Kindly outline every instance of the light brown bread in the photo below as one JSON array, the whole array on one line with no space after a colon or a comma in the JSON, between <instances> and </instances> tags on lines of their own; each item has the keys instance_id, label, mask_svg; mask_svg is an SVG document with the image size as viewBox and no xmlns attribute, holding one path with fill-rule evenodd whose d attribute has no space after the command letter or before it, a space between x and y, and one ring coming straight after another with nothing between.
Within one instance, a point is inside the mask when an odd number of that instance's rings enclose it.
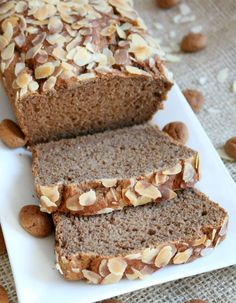
<instances>
[{"instance_id":1,"label":"light brown bread","mask_svg":"<svg viewBox=\"0 0 236 303\"><path fill-rule=\"evenodd\" d=\"M166 134L158 129L158 126L146 125L136 126L73 139L66 139L56 142L38 145L32 148L33 156L33 172L36 192L40 200L41 210L50 213L58 209L63 212L69 212L79 215L90 215L110 212L128 205L135 206L155 201L168 200L176 196L174 191L180 188L191 187L199 178L199 164L198 153L177 143Z\"/></svg>"},{"instance_id":2,"label":"light brown bread","mask_svg":"<svg viewBox=\"0 0 236 303\"><path fill-rule=\"evenodd\" d=\"M134 208L127 207L122 211L87 217L77 217L57 212L53 215L56 232L56 244L55 248L57 264L57 268L66 280L76 280L85 279L94 284L105 284L117 282L122 278L134 279L141 278L169 264L181 264L192 261L197 258L206 255L224 239L227 229L228 215L219 205L211 201L203 194L193 189L187 189L178 192L178 196L167 203L151 204Z\"/></svg>"},{"instance_id":3,"label":"light brown bread","mask_svg":"<svg viewBox=\"0 0 236 303\"><path fill-rule=\"evenodd\" d=\"M87 4L77 4L73 1L61 1L57 6L45 0L30 3L30 10L28 5L29 1L22 2L5 0L1 2L0 10L5 12L0 31L0 57L3 82L20 126L30 144L95 132L143 123L151 118L154 113L162 107L162 103L172 85L168 77L166 69L162 65L163 53L154 39L149 36L145 26L132 6L131 1L103 0L100 4L91 1ZM32 21L26 24L26 18Z\"/></svg>"}]
</instances>

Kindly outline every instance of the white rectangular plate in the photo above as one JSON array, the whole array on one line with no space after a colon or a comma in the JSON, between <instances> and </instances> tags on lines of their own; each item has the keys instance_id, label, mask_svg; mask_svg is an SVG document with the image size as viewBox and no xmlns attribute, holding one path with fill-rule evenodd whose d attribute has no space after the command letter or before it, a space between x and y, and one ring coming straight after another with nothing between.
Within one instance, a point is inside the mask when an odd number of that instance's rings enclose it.
<instances>
[{"instance_id":1,"label":"white rectangular plate","mask_svg":"<svg viewBox=\"0 0 236 303\"><path fill-rule=\"evenodd\" d=\"M169 121L184 121L189 128L190 138L187 145L200 152L202 171L202 178L197 187L223 206L229 213L230 218L228 235L225 241L210 255L185 265L170 266L161 270L141 281L129 281L125 280L113 285L99 286L94 286L81 282L65 282L55 269L53 248L54 242L53 237L45 239L37 239L30 236L18 225L18 213L22 206L26 204L39 203L32 196L34 192L31 171L31 160L30 153L22 149L9 150L0 142L0 217L16 285L19 303L49 303L53 302L62 303L89 303L147 287L217 269L236 264L236 187L234 183L193 112L191 110L180 91L176 84L170 93L164 109L155 116L153 121L162 127ZM3 89L0 87L0 119L13 117Z\"/></svg>"}]
</instances>

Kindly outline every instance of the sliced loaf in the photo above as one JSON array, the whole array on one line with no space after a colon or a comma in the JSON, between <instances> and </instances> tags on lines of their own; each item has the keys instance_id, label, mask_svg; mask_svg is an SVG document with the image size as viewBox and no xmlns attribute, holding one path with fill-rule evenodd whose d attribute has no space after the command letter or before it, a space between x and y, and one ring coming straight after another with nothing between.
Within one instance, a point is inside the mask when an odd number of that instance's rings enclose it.
<instances>
[{"instance_id":1,"label":"sliced loaf","mask_svg":"<svg viewBox=\"0 0 236 303\"><path fill-rule=\"evenodd\" d=\"M50 213L58 210L78 215L89 215L105 213L131 205L135 206L155 201L168 200L176 196L174 191L181 188L191 187L199 179L198 166L198 153L173 141L169 136L159 130L157 126L148 125L137 126L71 139L67 139L38 145L32 148L33 154L33 172L37 195L40 199L41 210Z\"/></svg>"},{"instance_id":2,"label":"sliced loaf","mask_svg":"<svg viewBox=\"0 0 236 303\"><path fill-rule=\"evenodd\" d=\"M56 231L56 244L55 249L57 261L57 267L65 279L72 280L84 279L96 284L105 284L117 282L122 278L134 279L143 277L169 264L182 264L193 260L198 257L206 255L223 240L226 234L228 219L227 213L217 204L211 201L203 194L193 189L186 189L178 192L178 196L168 203L150 204L134 208L127 207L123 210L107 214L85 217L77 217L72 215L59 213L53 214Z\"/></svg>"}]
</instances>

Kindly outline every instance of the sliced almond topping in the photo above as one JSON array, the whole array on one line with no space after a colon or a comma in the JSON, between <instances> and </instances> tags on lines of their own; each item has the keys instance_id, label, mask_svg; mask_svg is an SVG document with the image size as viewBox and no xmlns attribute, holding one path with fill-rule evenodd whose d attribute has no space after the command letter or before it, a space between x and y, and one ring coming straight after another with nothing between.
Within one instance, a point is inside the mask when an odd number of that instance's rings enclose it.
<instances>
[{"instance_id":1,"label":"sliced almond topping","mask_svg":"<svg viewBox=\"0 0 236 303\"><path fill-rule=\"evenodd\" d=\"M184 163L183 179L186 182L190 182L194 181L194 178L196 174L196 172L192 165L193 164L191 164L187 162Z\"/></svg>"},{"instance_id":2,"label":"sliced almond topping","mask_svg":"<svg viewBox=\"0 0 236 303\"><path fill-rule=\"evenodd\" d=\"M192 247L185 250L185 251L177 253L173 260L173 263L176 264L182 264L187 262L191 256L193 251Z\"/></svg>"},{"instance_id":3,"label":"sliced almond topping","mask_svg":"<svg viewBox=\"0 0 236 303\"><path fill-rule=\"evenodd\" d=\"M43 87L43 91L49 90L53 89L56 83L57 79L56 77L52 76L50 77L44 82Z\"/></svg>"},{"instance_id":4,"label":"sliced almond topping","mask_svg":"<svg viewBox=\"0 0 236 303\"><path fill-rule=\"evenodd\" d=\"M85 279L86 279L90 282L94 284L99 284L101 280L100 274L99 276L97 273L84 269L85 270L82 270L83 275Z\"/></svg>"},{"instance_id":5,"label":"sliced almond topping","mask_svg":"<svg viewBox=\"0 0 236 303\"><path fill-rule=\"evenodd\" d=\"M59 200L60 196L59 189L58 191L58 186L40 186L40 191L42 195L48 197L46 198L50 199L50 201L55 203L56 202Z\"/></svg>"},{"instance_id":6,"label":"sliced almond topping","mask_svg":"<svg viewBox=\"0 0 236 303\"><path fill-rule=\"evenodd\" d=\"M92 56L87 50L85 47L83 47L77 46L77 50L75 55L73 59L75 63L79 66L83 66L86 65L91 62Z\"/></svg>"},{"instance_id":7,"label":"sliced almond topping","mask_svg":"<svg viewBox=\"0 0 236 303\"><path fill-rule=\"evenodd\" d=\"M40 210L43 212L51 213L52 211L51 212L50 208L57 208L57 205L49 199L49 198L45 196L41 196L40 199Z\"/></svg>"},{"instance_id":8,"label":"sliced almond topping","mask_svg":"<svg viewBox=\"0 0 236 303\"><path fill-rule=\"evenodd\" d=\"M162 174L167 175L175 175L181 172L182 170L182 165L179 163L177 164L173 167L166 170L162 172Z\"/></svg>"},{"instance_id":9,"label":"sliced almond topping","mask_svg":"<svg viewBox=\"0 0 236 303\"><path fill-rule=\"evenodd\" d=\"M42 21L54 15L55 15L56 11L57 11L55 6L50 4L45 4L47 5L44 5L37 9L35 13L33 15L37 20Z\"/></svg>"},{"instance_id":10,"label":"sliced almond topping","mask_svg":"<svg viewBox=\"0 0 236 303\"><path fill-rule=\"evenodd\" d=\"M101 181L103 186L108 188L116 186L117 182L117 179L102 179Z\"/></svg>"},{"instance_id":11,"label":"sliced almond topping","mask_svg":"<svg viewBox=\"0 0 236 303\"><path fill-rule=\"evenodd\" d=\"M135 193L133 192L129 189L128 189L125 194L125 195L131 203L132 205L136 206L138 201L138 199Z\"/></svg>"},{"instance_id":12,"label":"sliced almond topping","mask_svg":"<svg viewBox=\"0 0 236 303\"><path fill-rule=\"evenodd\" d=\"M66 206L68 210L73 211L78 211L83 210L83 206L80 205L79 200L80 195L78 194L76 194L70 197L66 200Z\"/></svg>"},{"instance_id":13,"label":"sliced almond topping","mask_svg":"<svg viewBox=\"0 0 236 303\"><path fill-rule=\"evenodd\" d=\"M102 281L101 284L110 284L115 283L120 281L123 275L124 274L120 275L116 275L111 273L112 274L107 275Z\"/></svg>"},{"instance_id":14,"label":"sliced almond topping","mask_svg":"<svg viewBox=\"0 0 236 303\"><path fill-rule=\"evenodd\" d=\"M104 208L96 212L96 214L104 214L112 212L114 209L112 208Z\"/></svg>"},{"instance_id":15,"label":"sliced almond topping","mask_svg":"<svg viewBox=\"0 0 236 303\"><path fill-rule=\"evenodd\" d=\"M1 56L3 60L8 60L12 58L14 54L15 47L15 43L13 42L7 46L1 53Z\"/></svg>"},{"instance_id":16,"label":"sliced almond topping","mask_svg":"<svg viewBox=\"0 0 236 303\"><path fill-rule=\"evenodd\" d=\"M85 81L91 79L96 78L96 74L94 73L85 73L80 75L76 78L81 81Z\"/></svg>"},{"instance_id":17,"label":"sliced almond topping","mask_svg":"<svg viewBox=\"0 0 236 303\"><path fill-rule=\"evenodd\" d=\"M90 191L86 192L81 195L80 194L79 201L80 205L84 206L88 206L93 205L96 201L96 195L95 191L91 189Z\"/></svg>"},{"instance_id":18,"label":"sliced almond topping","mask_svg":"<svg viewBox=\"0 0 236 303\"><path fill-rule=\"evenodd\" d=\"M23 73L20 73L16 79L16 84L21 88L26 87L32 79L32 76L25 72L21 72Z\"/></svg>"},{"instance_id":19,"label":"sliced almond topping","mask_svg":"<svg viewBox=\"0 0 236 303\"><path fill-rule=\"evenodd\" d=\"M212 242L210 239L207 239L204 244L205 247L207 247L211 246Z\"/></svg>"},{"instance_id":20,"label":"sliced almond topping","mask_svg":"<svg viewBox=\"0 0 236 303\"><path fill-rule=\"evenodd\" d=\"M153 199L145 196L141 196L139 197L138 197L136 205L134 204L132 205L137 206L144 205L151 202L152 200Z\"/></svg>"},{"instance_id":21,"label":"sliced almond topping","mask_svg":"<svg viewBox=\"0 0 236 303\"><path fill-rule=\"evenodd\" d=\"M41 49L42 48L42 44L40 43L36 45L28 50L26 54L26 60L29 59L30 59L34 58Z\"/></svg>"},{"instance_id":22,"label":"sliced almond topping","mask_svg":"<svg viewBox=\"0 0 236 303\"><path fill-rule=\"evenodd\" d=\"M1 15L5 14L13 8L15 4L15 1L8 1L6 2L0 6L1 11L0 12Z\"/></svg>"},{"instance_id":23,"label":"sliced almond topping","mask_svg":"<svg viewBox=\"0 0 236 303\"><path fill-rule=\"evenodd\" d=\"M54 65L50 62L46 63L37 67L35 70L35 78L37 79L41 79L49 77L53 73L55 69Z\"/></svg>"},{"instance_id":24,"label":"sliced almond topping","mask_svg":"<svg viewBox=\"0 0 236 303\"><path fill-rule=\"evenodd\" d=\"M61 32L63 28L63 24L60 18L53 16L55 17L51 17L48 24L48 28L49 32L53 34L58 33L60 33Z\"/></svg>"},{"instance_id":25,"label":"sliced almond topping","mask_svg":"<svg viewBox=\"0 0 236 303\"><path fill-rule=\"evenodd\" d=\"M39 86L39 84L35 81L30 81L29 85L28 86L29 90L32 92L34 92L38 90Z\"/></svg>"},{"instance_id":26,"label":"sliced almond topping","mask_svg":"<svg viewBox=\"0 0 236 303\"><path fill-rule=\"evenodd\" d=\"M99 267L99 274L103 277L104 277L109 273L108 271L107 264L107 260L105 259L103 259L100 264Z\"/></svg>"},{"instance_id":27,"label":"sliced almond topping","mask_svg":"<svg viewBox=\"0 0 236 303\"><path fill-rule=\"evenodd\" d=\"M141 180L142 181L138 181L135 186L135 191L142 196L148 197L155 200L156 199L162 196L160 191L159 191L157 187L145 181Z\"/></svg>"},{"instance_id":28,"label":"sliced almond topping","mask_svg":"<svg viewBox=\"0 0 236 303\"><path fill-rule=\"evenodd\" d=\"M157 185L161 185L168 181L169 178L168 175L164 175L161 173L156 173L155 178L155 184Z\"/></svg>"},{"instance_id":29,"label":"sliced almond topping","mask_svg":"<svg viewBox=\"0 0 236 303\"><path fill-rule=\"evenodd\" d=\"M16 25L18 20L18 18L14 18L13 16L10 20L10 18L4 21L7 21L2 23L2 27L4 32L4 36L8 41L9 42L10 42L13 36L13 25Z\"/></svg>"},{"instance_id":30,"label":"sliced almond topping","mask_svg":"<svg viewBox=\"0 0 236 303\"><path fill-rule=\"evenodd\" d=\"M27 8L27 3L24 1L18 1L15 6L15 9L17 13L20 13L24 12Z\"/></svg>"},{"instance_id":31,"label":"sliced almond topping","mask_svg":"<svg viewBox=\"0 0 236 303\"><path fill-rule=\"evenodd\" d=\"M171 246L164 246L160 251L157 256L155 260L155 266L159 268L166 266L170 261L172 257L173 257L176 252L176 249Z\"/></svg>"},{"instance_id":32,"label":"sliced almond topping","mask_svg":"<svg viewBox=\"0 0 236 303\"><path fill-rule=\"evenodd\" d=\"M211 238L212 243L214 241L217 230L215 229L213 229L212 231Z\"/></svg>"},{"instance_id":33,"label":"sliced almond topping","mask_svg":"<svg viewBox=\"0 0 236 303\"><path fill-rule=\"evenodd\" d=\"M202 236L202 237L193 241L192 246L195 246L193 247L198 246L204 244L207 238L205 234Z\"/></svg>"},{"instance_id":34,"label":"sliced almond topping","mask_svg":"<svg viewBox=\"0 0 236 303\"><path fill-rule=\"evenodd\" d=\"M126 39L126 33L125 32L120 26L116 25L116 29L118 36L122 39Z\"/></svg>"},{"instance_id":35,"label":"sliced almond topping","mask_svg":"<svg viewBox=\"0 0 236 303\"><path fill-rule=\"evenodd\" d=\"M0 35L0 51L2 51L8 44L8 39L2 35Z\"/></svg>"},{"instance_id":36,"label":"sliced almond topping","mask_svg":"<svg viewBox=\"0 0 236 303\"><path fill-rule=\"evenodd\" d=\"M52 54L55 58L63 60L67 59L66 58L67 52L62 48L60 47L56 47L55 49L54 47Z\"/></svg>"},{"instance_id":37,"label":"sliced almond topping","mask_svg":"<svg viewBox=\"0 0 236 303\"><path fill-rule=\"evenodd\" d=\"M132 268L133 273L129 274L127 273L125 274L128 280L135 280L139 278L139 279L143 279L145 277L141 274L142 273L134 268Z\"/></svg>"},{"instance_id":38,"label":"sliced almond topping","mask_svg":"<svg viewBox=\"0 0 236 303\"><path fill-rule=\"evenodd\" d=\"M151 264L154 263L154 260L159 251L159 249L157 248L147 248L143 251L142 256L142 262L147 264Z\"/></svg>"},{"instance_id":39,"label":"sliced almond topping","mask_svg":"<svg viewBox=\"0 0 236 303\"><path fill-rule=\"evenodd\" d=\"M225 236L227 231L228 221L229 220L228 215L224 220L221 228L219 232L219 234L221 237Z\"/></svg>"},{"instance_id":40,"label":"sliced almond topping","mask_svg":"<svg viewBox=\"0 0 236 303\"><path fill-rule=\"evenodd\" d=\"M150 74L147 72L143 70L133 66L125 66L126 69L128 73L137 75L141 75L145 76L152 77L151 74Z\"/></svg>"},{"instance_id":41,"label":"sliced almond topping","mask_svg":"<svg viewBox=\"0 0 236 303\"><path fill-rule=\"evenodd\" d=\"M125 259L130 260L140 260L142 257L141 253L132 253L134 254L130 254L125 257Z\"/></svg>"},{"instance_id":42,"label":"sliced almond topping","mask_svg":"<svg viewBox=\"0 0 236 303\"><path fill-rule=\"evenodd\" d=\"M205 248L201 250L200 255L204 257L207 256L213 252L214 248L210 247L206 248Z\"/></svg>"},{"instance_id":43,"label":"sliced almond topping","mask_svg":"<svg viewBox=\"0 0 236 303\"><path fill-rule=\"evenodd\" d=\"M122 276L127 266L127 265L126 261L118 257L116 258L109 259L107 265L110 272L111 273L115 275L120 275Z\"/></svg>"},{"instance_id":44,"label":"sliced almond topping","mask_svg":"<svg viewBox=\"0 0 236 303\"><path fill-rule=\"evenodd\" d=\"M102 36L107 36L109 37L113 35L116 31L116 27L113 25L111 25L103 29L102 30L100 33Z\"/></svg>"},{"instance_id":45,"label":"sliced almond topping","mask_svg":"<svg viewBox=\"0 0 236 303\"><path fill-rule=\"evenodd\" d=\"M132 10L132 7L128 4L129 2L125 0L110 0L108 1L112 6L116 6L114 7L126 10Z\"/></svg>"},{"instance_id":46,"label":"sliced almond topping","mask_svg":"<svg viewBox=\"0 0 236 303\"><path fill-rule=\"evenodd\" d=\"M18 62L17 64L16 62L15 69L15 76L18 76L20 73L25 67L25 63L23 62Z\"/></svg>"}]
</instances>

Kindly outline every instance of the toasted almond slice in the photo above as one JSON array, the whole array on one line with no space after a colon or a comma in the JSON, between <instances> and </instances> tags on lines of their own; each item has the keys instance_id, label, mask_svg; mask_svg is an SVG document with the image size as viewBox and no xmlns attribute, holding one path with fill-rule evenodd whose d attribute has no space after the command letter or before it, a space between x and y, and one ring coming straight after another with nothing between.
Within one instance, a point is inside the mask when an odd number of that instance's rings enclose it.
<instances>
[{"instance_id":1,"label":"toasted almond slice","mask_svg":"<svg viewBox=\"0 0 236 303\"><path fill-rule=\"evenodd\" d=\"M46 63L37 67L35 70L35 78L37 79L41 79L46 78L52 75L55 69L54 65L51 62L47 62L49 63Z\"/></svg>"},{"instance_id":2,"label":"toasted almond slice","mask_svg":"<svg viewBox=\"0 0 236 303\"><path fill-rule=\"evenodd\" d=\"M182 170L182 165L179 163L177 164L173 167L166 170L162 172L162 174L167 175L175 175L181 172Z\"/></svg>"},{"instance_id":3,"label":"toasted almond slice","mask_svg":"<svg viewBox=\"0 0 236 303\"><path fill-rule=\"evenodd\" d=\"M157 187L145 181L141 180L142 181L138 181L135 186L135 191L142 196L148 197L155 200L156 199L162 196L160 191L159 191Z\"/></svg>"},{"instance_id":4,"label":"toasted almond slice","mask_svg":"<svg viewBox=\"0 0 236 303\"><path fill-rule=\"evenodd\" d=\"M191 182L193 181L196 174L196 172L192 165L193 164L191 164L187 162L184 163L183 179L186 182Z\"/></svg>"},{"instance_id":5,"label":"toasted almond slice","mask_svg":"<svg viewBox=\"0 0 236 303\"><path fill-rule=\"evenodd\" d=\"M78 194L76 194L70 197L65 201L67 209L71 211L78 211L83 210L83 206L80 205L79 200L80 195Z\"/></svg>"},{"instance_id":6,"label":"toasted almond slice","mask_svg":"<svg viewBox=\"0 0 236 303\"><path fill-rule=\"evenodd\" d=\"M125 257L125 259L130 260L140 260L142 257L141 253L132 253L134 254L130 254Z\"/></svg>"},{"instance_id":7,"label":"toasted almond slice","mask_svg":"<svg viewBox=\"0 0 236 303\"><path fill-rule=\"evenodd\" d=\"M152 77L151 74L143 70L133 66L125 66L126 69L128 73L137 75L141 75L145 76Z\"/></svg>"},{"instance_id":8,"label":"toasted almond slice","mask_svg":"<svg viewBox=\"0 0 236 303\"><path fill-rule=\"evenodd\" d=\"M32 76L26 72L21 72L23 73L20 73L16 79L16 83L18 86L18 87L22 88L27 86L30 82L32 80Z\"/></svg>"},{"instance_id":9,"label":"toasted almond slice","mask_svg":"<svg viewBox=\"0 0 236 303\"><path fill-rule=\"evenodd\" d=\"M101 284L110 284L115 283L120 281L123 275L124 274L120 275L116 275L111 273L112 274L107 275L102 281Z\"/></svg>"},{"instance_id":10,"label":"toasted almond slice","mask_svg":"<svg viewBox=\"0 0 236 303\"><path fill-rule=\"evenodd\" d=\"M120 275L122 276L127 266L127 265L126 261L121 258L117 257L118 258L113 258L109 259L107 265L110 272L111 273L115 275Z\"/></svg>"},{"instance_id":11,"label":"toasted almond slice","mask_svg":"<svg viewBox=\"0 0 236 303\"><path fill-rule=\"evenodd\" d=\"M205 234L203 234L202 237L193 241L192 246L195 246L193 247L198 246L204 244L207 238Z\"/></svg>"},{"instance_id":12,"label":"toasted almond slice","mask_svg":"<svg viewBox=\"0 0 236 303\"><path fill-rule=\"evenodd\" d=\"M7 38L2 35L0 35L0 51L1 51L7 46L9 42Z\"/></svg>"},{"instance_id":13,"label":"toasted almond slice","mask_svg":"<svg viewBox=\"0 0 236 303\"><path fill-rule=\"evenodd\" d=\"M159 251L159 249L157 248L147 248L143 251L142 256L142 262L147 264L151 264L154 263L154 260Z\"/></svg>"},{"instance_id":14,"label":"toasted almond slice","mask_svg":"<svg viewBox=\"0 0 236 303\"><path fill-rule=\"evenodd\" d=\"M93 205L96 201L96 194L94 190L90 189L89 191L84 193L81 196L80 194L79 201L80 205L84 206L88 206Z\"/></svg>"},{"instance_id":15,"label":"toasted almond slice","mask_svg":"<svg viewBox=\"0 0 236 303\"><path fill-rule=\"evenodd\" d=\"M133 192L129 189L128 189L125 194L125 195L131 203L131 204L135 206L139 204L136 203L138 203L138 199L135 193Z\"/></svg>"},{"instance_id":16,"label":"toasted almond slice","mask_svg":"<svg viewBox=\"0 0 236 303\"><path fill-rule=\"evenodd\" d=\"M57 208L57 205L53 202L47 197L45 196L41 196L40 199L40 210L43 212L51 213L52 211L48 209L53 208Z\"/></svg>"},{"instance_id":17,"label":"toasted almond slice","mask_svg":"<svg viewBox=\"0 0 236 303\"><path fill-rule=\"evenodd\" d=\"M85 47L77 46L77 50L75 56L73 58L74 62L79 66L84 66L91 62L92 58L92 56Z\"/></svg>"},{"instance_id":18,"label":"toasted almond slice","mask_svg":"<svg viewBox=\"0 0 236 303\"><path fill-rule=\"evenodd\" d=\"M173 257L176 252L176 249L171 246L167 245L169 246L164 246L160 251L157 256L155 260L155 266L159 268L166 266L170 261L172 257Z\"/></svg>"},{"instance_id":19,"label":"toasted almond slice","mask_svg":"<svg viewBox=\"0 0 236 303\"><path fill-rule=\"evenodd\" d=\"M185 250L185 251L177 253L173 260L173 263L176 264L182 264L187 262L191 256L193 251L192 247Z\"/></svg>"},{"instance_id":20,"label":"toasted almond slice","mask_svg":"<svg viewBox=\"0 0 236 303\"><path fill-rule=\"evenodd\" d=\"M42 195L48 197L46 198L50 199L50 201L55 203L56 202L59 200L60 196L59 189L58 191L58 186L40 186L40 191Z\"/></svg>"},{"instance_id":21,"label":"toasted almond slice","mask_svg":"<svg viewBox=\"0 0 236 303\"><path fill-rule=\"evenodd\" d=\"M84 269L85 270L82 270L83 275L85 279L86 279L90 282L94 284L99 284L102 278L96 273L92 271Z\"/></svg>"},{"instance_id":22,"label":"toasted almond slice","mask_svg":"<svg viewBox=\"0 0 236 303\"><path fill-rule=\"evenodd\" d=\"M116 186L117 182L117 179L102 179L101 181L103 186L108 188Z\"/></svg>"},{"instance_id":23,"label":"toasted almond slice","mask_svg":"<svg viewBox=\"0 0 236 303\"><path fill-rule=\"evenodd\" d=\"M225 236L225 235L227 231L227 229L229 217L227 216L224 220L221 228L219 232L219 234L221 237Z\"/></svg>"},{"instance_id":24,"label":"toasted almond slice","mask_svg":"<svg viewBox=\"0 0 236 303\"><path fill-rule=\"evenodd\" d=\"M1 56L3 60L9 60L13 57L15 48L15 43L13 42L10 44L4 49L3 50L1 53Z\"/></svg>"}]
</instances>

